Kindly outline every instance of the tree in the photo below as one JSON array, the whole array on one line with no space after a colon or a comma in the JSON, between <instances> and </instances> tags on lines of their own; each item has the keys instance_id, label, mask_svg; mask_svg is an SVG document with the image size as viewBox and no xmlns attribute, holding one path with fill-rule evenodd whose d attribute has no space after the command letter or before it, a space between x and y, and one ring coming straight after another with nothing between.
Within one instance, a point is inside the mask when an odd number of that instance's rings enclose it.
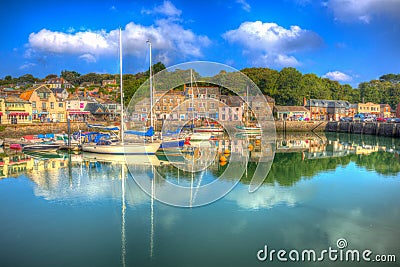
<instances>
[{"instance_id":1,"label":"tree","mask_svg":"<svg viewBox=\"0 0 400 267\"><path fill-rule=\"evenodd\" d=\"M79 84L79 78L81 75L81 74L75 71L62 70L61 73L60 77L61 77L75 86Z\"/></svg>"},{"instance_id":2,"label":"tree","mask_svg":"<svg viewBox=\"0 0 400 267\"><path fill-rule=\"evenodd\" d=\"M277 86L277 91L274 97L277 105L302 105L303 100L304 92L301 92L300 82L302 77L302 75L297 69L290 67L284 68L280 71L276 82Z\"/></svg>"},{"instance_id":3,"label":"tree","mask_svg":"<svg viewBox=\"0 0 400 267\"><path fill-rule=\"evenodd\" d=\"M58 78L58 75L54 74L50 74L46 76L45 79L46 80L55 79L53 78Z\"/></svg>"}]
</instances>

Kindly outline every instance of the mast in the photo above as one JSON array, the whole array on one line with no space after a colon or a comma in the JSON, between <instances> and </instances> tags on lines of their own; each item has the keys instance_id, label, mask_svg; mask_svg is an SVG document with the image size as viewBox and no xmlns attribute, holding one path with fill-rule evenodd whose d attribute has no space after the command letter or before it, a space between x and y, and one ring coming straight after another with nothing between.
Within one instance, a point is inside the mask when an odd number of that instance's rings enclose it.
<instances>
[{"instance_id":1,"label":"mast","mask_svg":"<svg viewBox=\"0 0 400 267\"><path fill-rule=\"evenodd\" d=\"M149 45L149 54L150 62L149 73L150 79L149 77L150 87L150 124L152 128L153 126L153 90L152 73L152 45L150 40L147 40L147 42Z\"/></svg>"},{"instance_id":2,"label":"mast","mask_svg":"<svg viewBox=\"0 0 400 267\"><path fill-rule=\"evenodd\" d=\"M122 144L124 141L124 120L123 116L124 112L123 105L123 83L122 64L122 31L120 26L119 31L119 49L120 73L120 91L121 105L121 109L120 120L121 118L120 127L120 137Z\"/></svg>"},{"instance_id":3,"label":"mast","mask_svg":"<svg viewBox=\"0 0 400 267\"><path fill-rule=\"evenodd\" d=\"M192 69L190 69L190 85L192 93L191 95L192 109L192 118L193 128L193 133L194 131L194 127L195 121L194 114L195 116L194 105L194 94L193 83L192 76L193 78Z\"/></svg>"}]
</instances>

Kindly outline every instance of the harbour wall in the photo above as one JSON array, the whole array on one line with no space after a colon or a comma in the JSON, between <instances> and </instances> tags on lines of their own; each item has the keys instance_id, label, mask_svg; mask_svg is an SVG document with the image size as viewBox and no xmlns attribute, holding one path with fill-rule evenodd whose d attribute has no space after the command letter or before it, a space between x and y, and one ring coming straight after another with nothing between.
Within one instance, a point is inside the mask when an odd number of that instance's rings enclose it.
<instances>
[{"instance_id":1,"label":"harbour wall","mask_svg":"<svg viewBox=\"0 0 400 267\"><path fill-rule=\"evenodd\" d=\"M393 123L367 122L328 122L325 131L330 132L348 133L361 134L373 135L393 137L400 137L400 124Z\"/></svg>"},{"instance_id":2,"label":"harbour wall","mask_svg":"<svg viewBox=\"0 0 400 267\"><path fill-rule=\"evenodd\" d=\"M6 125L1 125L0 132L0 139L9 138L19 138L26 135L30 135L54 133L68 133L68 127L66 122L62 123L38 123L28 124ZM80 130L87 131L88 129L86 123L78 122L71 122L70 126L71 128L71 132L75 132Z\"/></svg>"},{"instance_id":3,"label":"harbour wall","mask_svg":"<svg viewBox=\"0 0 400 267\"><path fill-rule=\"evenodd\" d=\"M331 132L346 133L363 134L396 137L400 137L400 124L390 123L368 122L336 122L316 121L312 122L296 121L276 121L275 123L277 132ZM4 125L0 125L0 139L9 138L19 138L25 135L53 133L68 133L67 123L34 123L36 124ZM75 132L80 130L87 131L88 129L86 123L80 122L71 122L71 132Z\"/></svg>"}]
</instances>

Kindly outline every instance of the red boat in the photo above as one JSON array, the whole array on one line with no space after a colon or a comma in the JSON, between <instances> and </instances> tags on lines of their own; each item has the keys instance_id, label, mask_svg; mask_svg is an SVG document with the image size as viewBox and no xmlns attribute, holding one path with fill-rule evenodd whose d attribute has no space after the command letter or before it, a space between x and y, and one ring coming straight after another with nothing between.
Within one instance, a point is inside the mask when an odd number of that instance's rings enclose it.
<instances>
[{"instance_id":1,"label":"red boat","mask_svg":"<svg viewBox=\"0 0 400 267\"><path fill-rule=\"evenodd\" d=\"M17 150L22 150L22 146L20 144L14 143L15 144L10 144L10 149Z\"/></svg>"}]
</instances>

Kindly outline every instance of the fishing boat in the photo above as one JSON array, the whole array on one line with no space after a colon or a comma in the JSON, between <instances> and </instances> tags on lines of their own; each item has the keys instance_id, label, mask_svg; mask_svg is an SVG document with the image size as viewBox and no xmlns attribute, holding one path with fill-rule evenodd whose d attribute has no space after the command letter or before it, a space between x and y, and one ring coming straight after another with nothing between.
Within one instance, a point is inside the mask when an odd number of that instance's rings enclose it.
<instances>
[{"instance_id":1,"label":"fishing boat","mask_svg":"<svg viewBox=\"0 0 400 267\"><path fill-rule=\"evenodd\" d=\"M210 132L196 132L192 134L188 137L190 141L201 141L208 140L212 137L212 133Z\"/></svg>"},{"instance_id":2,"label":"fishing boat","mask_svg":"<svg viewBox=\"0 0 400 267\"><path fill-rule=\"evenodd\" d=\"M52 142L43 142L39 143L36 143L28 145L23 146L22 150L25 151L54 151L58 150L61 146L61 144L59 144Z\"/></svg>"},{"instance_id":3,"label":"fishing boat","mask_svg":"<svg viewBox=\"0 0 400 267\"><path fill-rule=\"evenodd\" d=\"M261 127L257 126L251 127L253 126L245 126L239 125L241 126L236 126L236 130L237 129L239 133L246 134L260 134L261 132Z\"/></svg>"},{"instance_id":4,"label":"fishing boat","mask_svg":"<svg viewBox=\"0 0 400 267\"><path fill-rule=\"evenodd\" d=\"M121 117L120 127L119 131L120 137L119 141L114 142L100 138L100 140L95 143L82 144L82 151L101 154L120 155L124 154L129 155L136 155L145 154L150 155L156 153L160 146L160 142L153 142L153 138L154 132L151 118L151 125L148 131L143 132L137 131L124 131L124 119L123 94L122 60L122 33L120 28L119 35L119 41L120 77L120 84L121 106L120 119ZM124 134L129 134L138 136L142 138L136 142L134 141L124 141ZM151 68L151 42L150 44L150 97L152 102L152 84L151 77L152 79Z\"/></svg>"}]
</instances>

